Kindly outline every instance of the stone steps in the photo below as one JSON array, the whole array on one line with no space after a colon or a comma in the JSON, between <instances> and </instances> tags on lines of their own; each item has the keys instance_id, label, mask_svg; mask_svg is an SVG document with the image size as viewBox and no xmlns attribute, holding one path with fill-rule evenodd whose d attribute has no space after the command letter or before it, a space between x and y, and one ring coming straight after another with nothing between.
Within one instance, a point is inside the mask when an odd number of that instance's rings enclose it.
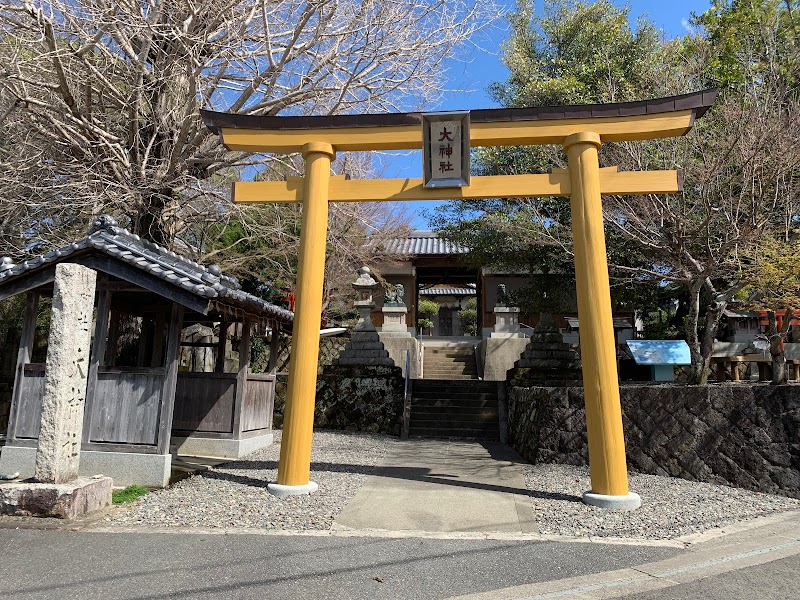
<instances>
[{"instance_id":1,"label":"stone steps","mask_svg":"<svg viewBox=\"0 0 800 600\"><path fill-rule=\"evenodd\" d=\"M424 350L423 379L450 380L462 380L466 379L478 380L478 373L474 353L474 348L471 343L443 343L445 344L426 345Z\"/></svg>"},{"instance_id":2,"label":"stone steps","mask_svg":"<svg viewBox=\"0 0 800 600\"><path fill-rule=\"evenodd\" d=\"M413 436L426 437L452 437L497 440L499 436L497 386L496 382L490 382L444 379L437 380L415 380L412 387L411 416L409 434Z\"/></svg>"}]
</instances>

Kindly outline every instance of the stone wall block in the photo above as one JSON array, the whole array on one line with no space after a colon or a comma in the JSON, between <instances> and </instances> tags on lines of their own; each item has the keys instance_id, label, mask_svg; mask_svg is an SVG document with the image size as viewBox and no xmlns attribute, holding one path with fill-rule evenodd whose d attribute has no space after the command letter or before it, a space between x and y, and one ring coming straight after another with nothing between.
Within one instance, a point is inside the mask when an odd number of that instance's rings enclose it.
<instances>
[{"instance_id":1,"label":"stone wall block","mask_svg":"<svg viewBox=\"0 0 800 600\"><path fill-rule=\"evenodd\" d=\"M399 435L402 420L404 380L399 367L380 365L369 366L361 365L343 365L327 367L318 379L315 407L315 427L353 431L382 432Z\"/></svg>"},{"instance_id":2,"label":"stone wall block","mask_svg":"<svg viewBox=\"0 0 800 600\"><path fill-rule=\"evenodd\" d=\"M631 469L642 472L739 486L764 492L776 492L800 498L800 394L797 386L744 385L681 386L675 385L622 386L621 397L628 463ZM582 388L519 387L511 384L508 391L510 443L530 461L585 464L588 457Z\"/></svg>"}]
</instances>

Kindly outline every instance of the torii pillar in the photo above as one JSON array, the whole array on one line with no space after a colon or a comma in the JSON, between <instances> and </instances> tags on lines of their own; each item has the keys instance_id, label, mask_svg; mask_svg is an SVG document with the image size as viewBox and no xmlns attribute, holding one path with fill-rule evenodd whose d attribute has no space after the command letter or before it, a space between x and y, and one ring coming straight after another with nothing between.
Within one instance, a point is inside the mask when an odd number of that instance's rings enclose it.
<instances>
[{"instance_id":1,"label":"torii pillar","mask_svg":"<svg viewBox=\"0 0 800 600\"><path fill-rule=\"evenodd\" d=\"M639 495L629 492L616 358L616 342L610 300L610 289L602 209L598 150L601 145L600 136L592 132L582 132L566 137L563 144L568 156L571 190L570 198L579 321L590 326L581 330L581 353L592 490L585 493L583 498L586 503L608 508L635 509L642 504Z\"/></svg>"},{"instance_id":2,"label":"torii pillar","mask_svg":"<svg viewBox=\"0 0 800 600\"><path fill-rule=\"evenodd\" d=\"M305 163L305 179L299 260L289 373L277 483L268 483L268 491L277 496L313 493L319 486L310 479L310 468L319 348L319 332L322 307L328 219L328 200L331 162L335 159L335 151L330 144L314 142L303 145L302 153Z\"/></svg>"}]
</instances>

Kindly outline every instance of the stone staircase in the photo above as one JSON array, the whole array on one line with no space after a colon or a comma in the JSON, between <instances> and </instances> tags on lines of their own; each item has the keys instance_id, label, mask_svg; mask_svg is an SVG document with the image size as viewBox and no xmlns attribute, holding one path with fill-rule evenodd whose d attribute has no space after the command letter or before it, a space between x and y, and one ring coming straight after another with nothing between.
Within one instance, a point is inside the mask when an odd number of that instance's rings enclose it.
<instances>
[{"instance_id":1,"label":"stone staircase","mask_svg":"<svg viewBox=\"0 0 800 600\"><path fill-rule=\"evenodd\" d=\"M472 438L497 441L499 437L497 383L472 380L423 380L413 380L409 432L409 436Z\"/></svg>"},{"instance_id":2,"label":"stone staircase","mask_svg":"<svg viewBox=\"0 0 800 600\"><path fill-rule=\"evenodd\" d=\"M478 375L473 342L425 342L423 369L423 378L434 380L478 380Z\"/></svg>"}]
</instances>

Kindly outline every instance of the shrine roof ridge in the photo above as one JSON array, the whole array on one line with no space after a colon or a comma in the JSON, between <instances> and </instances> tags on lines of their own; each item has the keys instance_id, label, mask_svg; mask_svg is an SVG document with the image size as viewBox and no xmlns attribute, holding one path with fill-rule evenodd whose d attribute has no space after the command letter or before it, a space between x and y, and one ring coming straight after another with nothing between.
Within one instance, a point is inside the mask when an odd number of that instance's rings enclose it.
<instances>
[{"instance_id":1,"label":"shrine roof ridge","mask_svg":"<svg viewBox=\"0 0 800 600\"><path fill-rule=\"evenodd\" d=\"M476 123L603 118L646 115L688 110L694 110L694 119L700 118L712 105L718 92L715 88L675 96L628 102L597 104L486 109L470 110L470 122ZM297 130L317 128L346 128L421 125L423 112L395 113L348 114L317 116L273 116L238 114L201 109L200 113L206 125L217 134L221 128L276 130L292 129Z\"/></svg>"},{"instance_id":2,"label":"shrine roof ridge","mask_svg":"<svg viewBox=\"0 0 800 600\"><path fill-rule=\"evenodd\" d=\"M159 245L144 239L117 224L115 220L107 215L99 215L91 226L86 237L64 246L16 264L7 257L0 258L0 287L13 280L54 263L68 261L86 252L97 251L213 303L229 304L252 310L285 323L291 323L294 316L292 312L243 291L237 279L223 273L217 265L203 265Z\"/></svg>"},{"instance_id":3,"label":"shrine roof ridge","mask_svg":"<svg viewBox=\"0 0 800 600\"><path fill-rule=\"evenodd\" d=\"M405 237L390 238L379 244L380 252L388 256L446 255L461 254L468 252L467 248L457 243L439 238L436 232L430 231L412 231Z\"/></svg>"}]
</instances>

